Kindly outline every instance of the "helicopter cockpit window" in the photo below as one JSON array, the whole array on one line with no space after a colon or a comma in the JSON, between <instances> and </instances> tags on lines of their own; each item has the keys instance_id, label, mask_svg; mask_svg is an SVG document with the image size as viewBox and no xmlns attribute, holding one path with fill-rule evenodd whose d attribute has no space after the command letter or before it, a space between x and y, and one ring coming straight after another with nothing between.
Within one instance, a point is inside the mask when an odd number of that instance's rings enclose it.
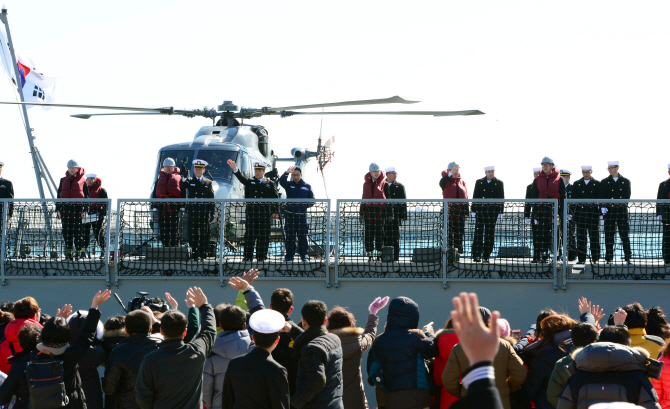
<instances>
[{"instance_id":1,"label":"helicopter cockpit window","mask_svg":"<svg viewBox=\"0 0 670 409\"><path fill-rule=\"evenodd\" d=\"M172 150L170 151L164 151L160 152L159 162L158 166L158 170L162 169L162 164L165 159L169 157L175 160L177 166L180 170L182 175L186 176L186 170L190 171L194 154L194 150Z\"/></svg>"},{"instance_id":2,"label":"helicopter cockpit window","mask_svg":"<svg viewBox=\"0 0 670 409\"><path fill-rule=\"evenodd\" d=\"M245 177L250 178L253 176L251 169L252 168L251 163L249 157L246 153L242 153L241 158L239 165L238 165Z\"/></svg>"},{"instance_id":3,"label":"helicopter cockpit window","mask_svg":"<svg viewBox=\"0 0 670 409\"><path fill-rule=\"evenodd\" d=\"M232 170L227 163L227 160L231 159L236 162L238 152L232 151L219 150L213 151L202 150L198 152L198 159L202 159L208 162L208 166L206 167L205 176L212 179L222 180L231 180L232 174Z\"/></svg>"}]
</instances>

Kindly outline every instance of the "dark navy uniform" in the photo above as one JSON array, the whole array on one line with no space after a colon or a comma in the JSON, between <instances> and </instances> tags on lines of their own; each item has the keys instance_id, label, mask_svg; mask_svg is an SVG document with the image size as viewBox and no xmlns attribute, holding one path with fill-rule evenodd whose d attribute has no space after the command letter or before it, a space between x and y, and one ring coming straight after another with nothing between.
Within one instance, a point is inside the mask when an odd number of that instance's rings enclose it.
<instances>
[{"instance_id":1,"label":"dark navy uniform","mask_svg":"<svg viewBox=\"0 0 670 409\"><path fill-rule=\"evenodd\" d=\"M210 237L210 222L214 213L214 203L189 204L185 207L188 214L188 229L189 241L192 251L192 258L196 260L208 258L208 254ZM186 179L182 184L182 190L187 190L187 199L214 199L214 194L212 181L204 176L199 179L193 176ZM200 167L197 163L195 166Z\"/></svg>"},{"instance_id":2,"label":"dark navy uniform","mask_svg":"<svg viewBox=\"0 0 670 409\"><path fill-rule=\"evenodd\" d=\"M400 251L400 226L403 221L407 219L407 203L394 203L386 205L391 207L393 216L393 219L388 221L386 225L386 236L385 245L394 248L394 260L398 262ZM386 182L388 190L388 199L406 199L406 192L403 184L394 181L393 183Z\"/></svg>"},{"instance_id":3,"label":"dark navy uniform","mask_svg":"<svg viewBox=\"0 0 670 409\"><path fill-rule=\"evenodd\" d=\"M614 254L614 238L617 227L623 246L625 260L629 262L631 258L631 247L629 235L630 230L628 208L627 204L606 204L607 212L604 216L605 244L606 250L606 261L612 262ZM619 178L615 181L611 175L601 181L600 199L630 199L631 193L631 185L628 179L619 174Z\"/></svg>"},{"instance_id":4,"label":"dark navy uniform","mask_svg":"<svg viewBox=\"0 0 670 409\"><path fill-rule=\"evenodd\" d=\"M530 220L531 230L531 238L533 245L533 262L537 263L539 260L539 247L537 244L539 237L537 233L537 224L536 222L537 218L536 214L536 210L533 203L526 203L524 206L524 218ZM528 199L534 198L532 196L532 189L534 182L527 186L525 198Z\"/></svg>"},{"instance_id":5,"label":"dark navy uniform","mask_svg":"<svg viewBox=\"0 0 670 409\"><path fill-rule=\"evenodd\" d=\"M298 253L303 261L307 260L309 249L307 237L309 226L307 218L307 208L313 206L313 203L296 202L292 203L288 202L285 206L285 223L284 227L286 238L286 250L285 261L292 261L296 251L296 236L298 244ZM279 180L280 185L285 189L287 199L315 199L311 186L301 179L297 184L292 180L288 180L288 173L284 173Z\"/></svg>"},{"instance_id":6,"label":"dark navy uniform","mask_svg":"<svg viewBox=\"0 0 670 409\"><path fill-rule=\"evenodd\" d=\"M664 204L657 204L656 211L657 209L657 215L661 217L663 233L662 248L663 259L665 264L670 264L670 205ZM656 198L666 200L670 199L670 179L660 183L658 193Z\"/></svg>"},{"instance_id":7,"label":"dark navy uniform","mask_svg":"<svg viewBox=\"0 0 670 409\"><path fill-rule=\"evenodd\" d=\"M577 258L575 233L576 229L576 225L574 221L569 219L567 220L561 220L563 224L567 222L568 258L569 261L573 261ZM565 186L566 194L566 198L571 200L573 192L573 184L568 184ZM559 258L562 253L562 243L565 238L563 238L563 225L562 225L559 233L561 237L560 243ZM562 213L559 217L563 218Z\"/></svg>"},{"instance_id":8,"label":"dark navy uniform","mask_svg":"<svg viewBox=\"0 0 670 409\"><path fill-rule=\"evenodd\" d=\"M569 213L573 215L573 220L576 225L577 258L580 264L585 263L587 252L587 231L590 244L591 256L591 262L598 262L600 258L600 247L599 224L600 209L597 203L592 204L574 204L568 209ZM600 198L600 181L596 180L592 178L587 181L582 178L575 182L572 188L572 199L596 199Z\"/></svg>"},{"instance_id":9,"label":"dark navy uniform","mask_svg":"<svg viewBox=\"0 0 670 409\"><path fill-rule=\"evenodd\" d=\"M0 199L13 199L14 197L13 185L11 181L0 177ZM0 232L2 229L2 218L4 213L3 203L0 203ZM13 203L9 203L7 216L8 218L13 215L14 205Z\"/></svg>"},{"instance_id":10,"label":"dark navy uniform","mask_svg":"<svg viewBox=\"0 0 670 409\"><path fill-rule=\"evenodd\" d=\"M250 261L253 259L254 247L256 247L256 257L258 261L263 261L267 258L267 254L269 246L271 229L271 215L278 213L277 205L273 203L247 203L246 208L246 214L244 256L244 261ZM278 197L275 184L268 178L264 178L260 180L255 177L248 179L238 170L234 174L245 187L245 199L277 199Z\"/></svg>"},{"instance_id":11,"label":"dark navy uniform","mask_svg":"<svg viewBox=\"0 0 670 409\"><path fill-rule=\"evenodd\" d=\"M475 233L473 243L473 257L474 261L478 261L483 256L484 261L488 261L494 247L495 231L495 227L498 216L504 214L504 203L473 203L471 211L475 214ZM473 196L473 199L504 199L504 186L503 182L495 177L490 181L486 177L476 180Z\"/></svg>"}]
</instances>

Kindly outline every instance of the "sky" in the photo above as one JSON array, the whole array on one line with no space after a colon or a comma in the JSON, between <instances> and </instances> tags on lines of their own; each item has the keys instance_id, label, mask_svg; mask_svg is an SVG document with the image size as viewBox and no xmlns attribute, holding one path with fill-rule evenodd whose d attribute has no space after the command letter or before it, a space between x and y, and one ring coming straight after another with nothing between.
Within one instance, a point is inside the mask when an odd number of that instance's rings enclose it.
<instances>
[{"instance_id":1,"label":"sky","mask_svg":"<svg viewBox=\"0 0 670 409\"><path fill-rule=\"evenodd\" d=\"M243 2L146 0L112 2L24 0L5 0L15 47L47 75L58 77L55 102L106 105L192 109L217 106L227 99L246 107L280 106L400 96L424 102L419 104L375 106L387 110L481 110L487 115L462 117L325 116L323 123L323 138L336 137L334 161L324 168L330 199L360 198L364 176L371 162L395 167L410 199L440 199L439 177L450 161L457 161L471 194L475 180L484 176L484 166L496 165L496 176L505 182L506 198L523 198L534 168L547 155L579 179L580 165L591 164L598 180L607 176L607 160L620 160L620 173L631 180L633 199L655 198L659 183L668 177L670 61L666 54L670 28L666 20L670 5L663 1L632 2L616 1L420 1L410 3L395 1L282 2L270 1ZM111 198L148 198L155 171L157 151L164 145L190 141L199 128L212 123L202 118L152 116L75 119L68 115L91 110L31 108L28 112L37 145L55 179L64 175L68 159L76 158L88 172L98 173ZM6 162L2 176L14 182L16 198L37 198L38 192L20 113L16 107L0 106L0 161ZM249 122L266 126L278 156L289 156L291 147L316 148L321 116L265 117ZM313 161L303 174L319 198L325 198L324 185ZM16 97L4 73L0 71L0 100L11 101Z\"/></svg>"}]
</instances>

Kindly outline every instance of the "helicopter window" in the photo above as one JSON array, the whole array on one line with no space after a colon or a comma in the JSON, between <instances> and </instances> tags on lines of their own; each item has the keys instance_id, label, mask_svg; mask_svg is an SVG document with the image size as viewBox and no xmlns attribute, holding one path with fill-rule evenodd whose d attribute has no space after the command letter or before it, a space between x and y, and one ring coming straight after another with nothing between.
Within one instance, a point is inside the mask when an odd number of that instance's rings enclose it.
<instances>
[{"instance_id":1,"label":"helicopter window","mask_svg":"<svg viewBox=\"0 0 670 409\"><path fill-rule=\"evenodd\" d=\"M242 172L245 176L245 177L250 178L252 177L251 167L251 163L250 162L249 157L246 153L242 153L241 157L240 166L239 166Z\"/></svg>"},{"instance_id":2,"label":"helicopter window","mask_svg":"<svg viewBox=\"0 0 670 409\"><path fill-rule=\"evenodd\" d=\"M231 159L236 162L237 156L237 152L234 151L218 150L213 151L209 150L202 150L198 152L198 159L202 159L208 162L208 166L206 167L205 176L212 179L219 179L230 180L232 176L232 169L227 165L227 160ZM244 168L242 168L242 172L244 172Z\"/></svg>"},{"instance_id":3,"label":"helicopter window","mask_svg":"<svg viewBox=\"0 0 670 409\"><path fill-rule=\"evenodd\" d=\"M175 150L173 151L164 151L160 152L159 164L159 170L162 169L162 164L165 159L169 157L175 160L176 166L180 168L181 174L185 176L187 170L190 172L192 162L194 154L194 150Z\"/></svg>"}]
</instances>

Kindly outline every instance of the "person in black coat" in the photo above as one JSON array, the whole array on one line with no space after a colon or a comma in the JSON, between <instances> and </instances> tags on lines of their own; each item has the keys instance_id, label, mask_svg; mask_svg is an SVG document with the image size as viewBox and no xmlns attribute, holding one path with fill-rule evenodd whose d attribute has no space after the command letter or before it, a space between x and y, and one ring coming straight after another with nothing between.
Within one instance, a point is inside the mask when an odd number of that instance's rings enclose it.
<instances>
[{"instance_id":1,"label":"person in black coat","mask_svg":"<svg viewBox=\"0 0 670 409\"><path fill-rule=\"evenodd\" d=\"M665 205L657 204L656 208L658 221L661 221L663 234L662 243L662 253L665 265L670 264L670 205ZM662 200L670 199L670 179L667 179L660 183L657 196L657 199ZM670 176L670 163L668 166L668 173Z\"/></svg>"},{"instance_id":2,"label":"person in black coat","mask_svg":"<svg viewBox=\"0 0 670 409\"><path fill-rule=\"evenodd\" d=\"M16 402L13 409L29 409L29 387L25 371L31 354L36 348L41 330L37 325L26 325L19 330L18 337L22 350L9 359L11 368L7 377L0 387L0 406L9 404L13 396L16 396Z\"/></svg>"},{"instance_id":3,"label":"person in black coat","mask_svg":"<svg viewBox=\"0 0 670 409\"><path fill-rule=\"evenodd\" d=\"M256 259L259 261L266 261L269 246L271 229L271 218L278 218L278 206L273 203L246 204L245 242L244 249L244 261L253 261L254 247L256 247ZM254 177L250 179L243 175L233 160L227 160L228 164L241 184L245 186L245 199L278 199L277 189L275 183L268 178L264 177L266 165L261 162L254 162Z\"/></svg>"},{"instance_id":4,"label":"person in black coat","mask_svg":"<svg viewBox=\"0 0 670 409\"><path fill-rule=\"evenodd\" d=\"M524 206L524 219L525 223L531 225L531 238L533 245L533 257L532 262L535 263L539 262L539 247L537 243L539 237L537 233L537 218L535 206L531 203L527 202ZM526 189L525 199L529 199L533 198L532 193L532 188L535 182L533 180L533 183L529 184ZM534 179L538 178L541 168L533 168Z\"/></svg>"},{"instance_id":5,"label":"person in black coat","mask_svg":"<svg viewBox=\"0 0 670 409\"><path fill-rule=\"evenodd\" d=\"M287 378L287 370L273 359L271 354L278 344L280 332L285 328L285 320L281 313L267 308L252 315L248 324L254 332L252 336L256 346L249 353L232 359L229 364L224 379L223 388L222 409L249 408L289 409L289 386Z\"/></svg>"},{"instance_id":6,"label":"person in black coat","mask_svg":"<svg viewBox=\"0 0 670 409\"><path fill-rule=\"evenodd\" d=\"M594 264L600 260L600 253L599 216L600 212L596 203L589 204L587 203L581 204L577 203L572 205L568 210L568 219L572 218L576 225L577 229L576 237L577 245L577 256L579 264L584 264L586 260L587 250L587 231L590 244L591 256L591 260ZM572 199L598 199L600 194L600 181L596 180L592 178L592 166L585 164L582 168L582 178L576 181L572 189Z\"/></svg>"},{"instance_id":7,"label":"person in black coat","mask_svg":"<svg viewBox=\"0 0 670 409\"><path fill-rule=\"evenodd\" d=\"M302 324L306 331L296 338L293 346L295 353L300 356L296 384L296 392L291 397L291 406L297 409L344 409L342 376L343 353L340 339L337 335L328 333L325 325L327 313L327 308L324 302L313 300L305 302L301 311L302 317Z\"/></svg>"},{"instance_id":8,"label":"person in black coat","mask_svg":"<svg viewBox=\"0 0 670 409\"><path fill-rule=\"evenodd\" d=\"M213 220L214 208L214 203L193 204L189 204L185 207L188 214L188 229L189 241L192 251L192 258L197 261L207 258L209 254L210 228L210 224ZM206 161L198 159L193 161L194 167L194 176L182 179L182 190L187 190L187 199L214 199L214 194L212 181L204 176L205 168L208 164Z\"/></svg>"},{"instance_id":9,"label":"person in black coat","mask_svg":"<svg viewBox=\"0 0 670 409\"><path fill-rule=\"evenodd\" d=\"M159 338L150 335L152 319L146 311L136 310L129 313L125 321L125 328L129 336L116 346L112 351L106 365L103 381L103 390L106 396L111 396L113 403L112 409L139 409L135 399L135 385L141 362L145 356L157 349L160 342Z\"/></svg>"},{"instance_id":10,"label":"person in black coat","mask_svg":"<svg viewBox=\"0 0 670 409\"><path fill-rule=\"evenodd\" d=\"M606 253L605 259L607 263L612 263L614 256L614 238L617 228L623 245L624 257L627 264L630 264L632 255L629 234L630 230L629 223L628 205L625 202L620 204L611 204L603 205L601 211L604 218L605 241ZM631 185L628 179L619 174L619 161L609 161L608 166L609 176L601 181L600 196L601 199L630 199L631 193Z\"/></svg>"},{"instance_id":11,"label":"person in black coat","mask_svg":"<svg viewBox=\"0 0 670 409\"><path fill-rule=\"evenodd\" d=\"M0 199L14 199L13 183L10 181L1 177L3 166L4 168L4 163L0 161ZM8 211L7 218L12 218L14 206L11 202L8 207ZM0 203L0 232L2 228L3 208L3 203Z\"/></svg>"},{"instance_id":12,"label":"person in black coat","mask_svg":"<svg viewBox=\"0 0 670 409\"><path fill-rule=\"evenodd\" d=\"M199 287L189 288L187 295L187 304L191 303L200 309L201 329L197 337L188 343L184 343L183 337L187 327L187 319L184 314L176 310L170 310L163 315L161 322L161 333L164 338L158 349L145 356L140 365L136 383L135 398L139 407L145 409L151 408L172 409L202 409L202 398L203 374L205 363L212 350L216 334L216 323L211 305L207 303L207 298Z\"/></svg>"},{"instance_id":13,"label":"person in black coat","mask_svg":"<svg viewBox=\"0 0 670 409\"><path fill-rule=\"evenodd\" d=\"M407 219L407 203L393 203L386 205L392 208L393 219L387 222L386 227L386 246L394 247L394 261L399 261L400 247L400 227L403 221ZM385 169L386 177L386 183L388 187L388 194L387 199L406 199L406 193L404 185L397 181L397 172L394 166Z\"/></svg>"},{"instance_id":14,"label":"person in black coat","mask_svg":"<svg viewBox=\"0 0 670 409\"><path fill-rule=\"evenodd\" d=\"M97 322L96 335L91 345L79 362L78 366L78 370L81 380L84 393L86 400L87 409L102 409L104 405L103 396L98 368L106 363L107 355L99 340L103 334L103 328L102 323ZM72 340L79 336L88 314L86 310L81 310L74 313L67 318Z\"/></svg>"},{"instance_id":15,"label":"person in black coat","mask_svg":"<svg viewBox=\"0 0 670 409\"><path fill-rule=\"evenodd\" d=\"M473 203L472 208L472 216L475 220L475 230L473 244L473 261L478 262L482 261L482 256L484 262L488 262L494 247L495 231L496 221L502 218L504 211L504 203ZM504 186L503 182L495 177L495 166L488 166L484 168L486 176L476 181L473 195L473 199L504 199Z\"/></svg>"}]
</instances>

